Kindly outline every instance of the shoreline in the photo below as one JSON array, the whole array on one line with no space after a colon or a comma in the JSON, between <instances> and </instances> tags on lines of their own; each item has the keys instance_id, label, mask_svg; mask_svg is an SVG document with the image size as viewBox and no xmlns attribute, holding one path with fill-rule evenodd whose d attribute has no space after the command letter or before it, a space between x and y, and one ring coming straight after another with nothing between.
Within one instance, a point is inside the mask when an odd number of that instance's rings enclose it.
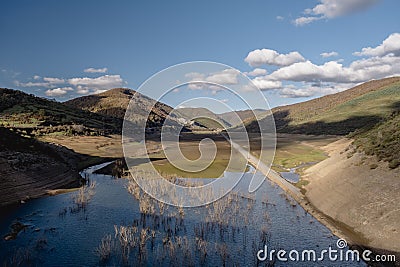
<instances>
[{"instance_id":1,"label":"shoreline","mask_svg":"<svg viewBox=\"0 0 400 267\"><path fill-rule=\"evenodd\" d=\"M400 196L397 192L400 187L400 169L392 170L388 168L388 163L379 161L373 156L368 156L361 152L355 152L351 146L352 140L347 138L343 138L321 148L329 154L329 158L314 165L307 169L301 177L309 182L305 187L306 191L305 195L307 199L316 210L330 218L340 226L344 225L354 233L356 244L365 247L371 247L381 250L392 251L396 253L400 252L398 224L400 217L398 203Z\"/></svg>"},{"instance_id":2,"label":"shoreline","mask_svg":"<svg viewBox=\"0 0 400 267\"><path fill-rule=\"evenodd\" d=\"M394 254L398 254L398 251L393 251L377 248L372 248L365 245L369 243L369 239L362 233L357 231L350 226L336 219L321 211L310 201L306 195L302 194L300 189L285 179L277 172L269 168L263 163L258 161L256 157L250 154L238 145L232 142L232 146L244 156L247 157L249 163L259 171L263 173L269 181L279 186L282 190L296 201L304 210L315 218L319 222L329 229L333 235L345 240L350 248L362 250L369 249L375 254L385 252Z\"/></svg>"}]
</instances>

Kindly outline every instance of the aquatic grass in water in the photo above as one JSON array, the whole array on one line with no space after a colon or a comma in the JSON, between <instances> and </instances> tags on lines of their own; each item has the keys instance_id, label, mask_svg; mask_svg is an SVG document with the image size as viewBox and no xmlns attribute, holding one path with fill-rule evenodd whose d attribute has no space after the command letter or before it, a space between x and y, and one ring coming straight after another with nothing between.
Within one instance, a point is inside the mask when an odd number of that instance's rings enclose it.
<instances>
[{"instance_id":1,"label":"aquatic grass in water","mask_svg":"<svg viewBox=\"0 0 400 267\"><path fill-rule=\"evenodd\" d=\"M134 180L114 179L110 176L96 174L86 171L91 181L97 182L88 198L81 197L85 208L75 213L69 209L78 207L74 200L82 193L74 192L30 201L5 217L0 223L4 237L9 231L13 221L18 217L22 223L29 225L24 231L20 232L15 240L10 241L0 240L0 263L7 266L19 248L29 251L29 262L22 265L59 266L75 266L79 265L92 266L102 265L109 266L133 265L162 266L197 266L201 265L220 266L245 266L274 264L265 262L259 263L255 254L266 245L272 249L319 249L334 245L336 240L329 231L309 215L298 205L294 207L280 194L281 190L267 181L255 194L249 194L247 190L249 180L247 176L232 192L218 201L205 206L194 208L173 207L152 199L138 187ZM172 182L193 185L200 182L209 182L211 179L175 179L171 178ZM310 262L303 262L296 265L311 266ZM81 191L90 191L91 185ZM163 194L165 189L160 187L159 192ZM347 265L341 261L337 266ZM144 179L148 174L142 173ZM336 265L330 261L328 265Z\"/></svg>"}]
</instances>

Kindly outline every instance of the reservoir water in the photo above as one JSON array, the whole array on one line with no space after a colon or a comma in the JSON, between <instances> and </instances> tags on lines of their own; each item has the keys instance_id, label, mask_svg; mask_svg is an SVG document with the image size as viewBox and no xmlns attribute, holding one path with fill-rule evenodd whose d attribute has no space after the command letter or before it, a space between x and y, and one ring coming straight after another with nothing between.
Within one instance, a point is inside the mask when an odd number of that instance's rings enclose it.
<instances>
[{"instance_id":1,"label":"reservoir water","mask_svg":"<svg viewBox=\"0 0 400 267\"><path fill-rule=\"evenodd\" d=\"M151 266L276 266L366 266L364 262L344 261L330 261L327 257L322 261L281 262L275 259L271 261L258 261L257 252L267 246L268 250L302 251L313 250L318 253L327 248L337 249L337 237L333 236L329 230L306 212L293 200L284 194L280 188L266 181L255 194L247 194L248 182L245 175L230 197L218 204L212 204L206 207L180 209L169 207L158 206L154 212L143 212L145 203L140 203L127 189L128 179L116 179L108 175L92 174L104 164L85 169L82 174L96 184L92 191L92 195L85 206L78 208L75 202L79 191L31 200L9 211L1 211L0 231L2 238L0 242L0 263L4 265L59 266L114 266L125 265L136 266L140 265ZM20 223L24 226L15 239L7 240L3 239ZM103 241L103 247L111 246L109 252L102 260L100 250ZM128 240L123 246L124 238ZM161 207L166 211L160 212ZM343 251L348 251L346 246Z\"/></svg>"}]
</instances>

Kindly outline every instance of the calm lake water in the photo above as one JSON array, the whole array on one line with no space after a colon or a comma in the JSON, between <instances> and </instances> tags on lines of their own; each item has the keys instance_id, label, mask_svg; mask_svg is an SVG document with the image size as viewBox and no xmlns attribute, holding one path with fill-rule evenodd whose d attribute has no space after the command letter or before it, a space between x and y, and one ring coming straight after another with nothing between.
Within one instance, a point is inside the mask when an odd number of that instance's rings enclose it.
<instances>
[{"instance_id":1,"label":"calm lake water","mask_svg":"<svg viewBox=\"0 0 400 267\"><path fill-rule=\"evenodd\" d=\"M216 266L264 266L268 265L273 266L365 266L364 262L331 262L326 260L322 262L261 262L257 260L257 252L267 244L269 250L314 250L318 253L324 249L337 249L336 245L337 237L333 236L329 230L307 213L291 199L285 195L281 189L266 180L263 185L255 194L249 195L246 191L249 182L245 175L239 185L235 188L236 196L224 210L222 219L217 223L212 220L209 208L204 207L184 209L184 215L180 215L173 207L162 215L145 215L140 212L139 202L127 190L128 179L116 179L106 175L91 174L96 169L104 165L97 165L82 172L83 176L89 176L91 181L97 182L93 195L84 209L77 209L74 200L75 192L32 200L8 212L2 211L0 225L1 237L6 236L11 230L11 225L18 221L28 226L17 235L15 240L6 241L3 237L0 242L0 264L14 264L20 261L21 265L44 266L73 266L124 265L167 266L175 265ZM126 226L135 229L134 234L137 238L137 244L129 246L128 257L122 257L123 249L118 240L120 236L116 236L114 227ZM102 261L96 251L102 240L108 234L112 240L113 250L107 260ZM141 246L139 236L143 231L147 234Z\"/></svg>"}]
</instances>

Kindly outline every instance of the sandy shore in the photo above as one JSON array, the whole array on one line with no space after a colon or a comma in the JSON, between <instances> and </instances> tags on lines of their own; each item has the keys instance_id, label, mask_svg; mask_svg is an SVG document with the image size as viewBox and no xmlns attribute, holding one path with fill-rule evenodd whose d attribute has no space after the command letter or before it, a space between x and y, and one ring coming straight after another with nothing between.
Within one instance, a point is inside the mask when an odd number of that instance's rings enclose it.
<instances>
[{"instance_id":1,"label":"sandy shore","mask_svg":"<svg viewBox=\"0 0 400 267\"><path fill-rule=\"evenodd\" d=\"M387 167L387 163L377 162L375 158L356 153L348 159L347 149L352 141L348 139L340 139L322 148L329 154L329 158L309 168L301 179L309 180L306 196L296 187L289 183L277 172L259 164L257 169L266 175L270 181L278 185L290 196L294 199L310 214L329 229L334 235L346 240L348 244L360 249L371 249L374 254L387 255L395 255L396 259L400 257L399 228L400 220L399 205L400 195L398 191L400 184L399 170L391 170ZM248 161L252 166L257 166L258 159L249 154ZM233 145L239 152L246 153L237 145ZM393 264L389 262L389 266L399 266L398 261ZM379 165L374 169L369 168L373 164Z\"/></svg>"},{"instance_id":2,"label":"sandy shore","mask_svg":"<svg viewBox=\"0 0 400 267\"><path fill-rule=\"evenodd\" d=\"M306 187L306 197L314 208L328 217L343 230L353 242L379 250L383 250L399 252L400 248L400 193L400 169L390 170L385 162L379 162L373 157L366 156L362 153L353 153L348 148L352 141L345 138L328 145L322 148L329 154L329 158L307 169L303 178L310 182Z\"/></svg>"}]
</instances>

